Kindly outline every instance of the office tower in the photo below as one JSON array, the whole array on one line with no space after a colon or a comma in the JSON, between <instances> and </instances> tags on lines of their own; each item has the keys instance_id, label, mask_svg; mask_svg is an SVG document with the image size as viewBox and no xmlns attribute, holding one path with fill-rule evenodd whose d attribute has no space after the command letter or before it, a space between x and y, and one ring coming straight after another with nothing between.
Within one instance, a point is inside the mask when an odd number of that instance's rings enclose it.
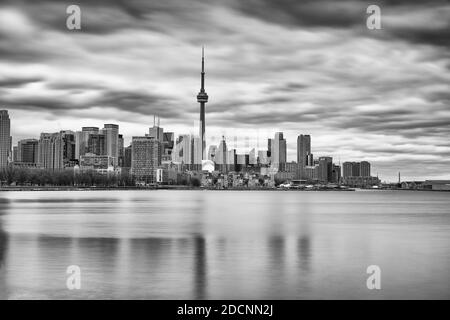
<instances>
[{"instance_id":1,"label":"office tower","mask_svg":"<svg viewBox=\"0 0 450 320\"><path fill-rule=\"evenodd\" d=\"M172 132L164 132L163 135L163 154L167 156L171 156L172 151L174 147L174 133Z\"/></svg>"},{"instance_id":2,"label":"office tower","mask_svg":"<svg viewBox=\"0 0 450 320\"><path fill-rule=\"evenodd\" d=\"M267 150L262 150L258 151L258 160L257 158L258 164L263 165L268 165L270 161Z\"/></svg>"},{"instance_id":3,"label":"office tower","mask_svg":"<svg viewBox=\"0 0 450 320\"><path fill-rule=\"evenodd\" d=\"M311 153L309 154L308 154L307 158L307 162L306 166L313 166L314 164L314 158L312 153Z\"/></svg>"},{"instance_id":4,"label":"office tower","mask_svg":"<svg viewBox=\"0 0 450 320\"><path fill-rule=\"evenodd\" d=\"M80 156L85 154L88 153L98 155L107 155L106 136L105 134L97 133L91 133L88 135L87 146L87 150L84 154L80 154Z\"/></svg>"},{"instance_id":5,"label":"office tower","mask_svg":"<svg viewBox=\"0 0 450 320\"><path fill-rule=\"evenodd\" d=\"M215 161L215 157L217 150L217 146L213 145L212 144L209 148L208 153L208 160Z\"/></svg>"},{"instance_id":6,"label":"office tower","mask_svg":"<svg viewBox=\"0 0 450 320\"><path fill-rule=\"evenodd\" d=\"M326 183L331 182L332 178L332 157L319 157L319 181L323 183Z\"/></svg>"},{"instance_id":7,"label":"office tower","mask_svg":"<svg viewBox=\"0 0 450 320\"><path fill-rule=\"evenodd\" d=\"M223 137L216 152L215 161L216 164L222 165L226 164L227 154L228 150L227 149L227 145L225 139L225 137Z\"/></svg>"},{"instance_id":8,"label":"office tower","mask_svg":"<svg viewBox=\"0 0 450 320\"><path fill-rule=\"evenodd\" d=\"M75 134L75 156L76 160L81 158L79 157L91 151L88 150L88 145L89 135L92 134L98 134L99 132L99 128L97 127L82 127L82 131L77 131Z\"/></svg>"},{"instance_id":9,"label":"office tower","mask_svg":"<svg viewBox=\"0 0 450 320\"><path fill-rule=\"evenodd\" d=\"M6 167L8 164L8 159L10 156L11 151L10 120L9 115L7 110L0 110L0 168Z\"/></svg>"},{"instance_id":10,"label":"office tower","mask_svg":"<svg viewBox=\"0 0 450 320\"><path fill-rule=\"evenodd\" d=\"M332 167L332 175L331 182L336 183L340 183L341 177L341 167L338 165L333 164Z\"/></svg>"},{"instance_id":11,"label":"office tower","mask_svg":"<svg viewBox=\"0 0 450 320\"><path fill-rule=\"evenodd\" d=\"M203 149L202 142L201 138L197 137L195 137L192 139L193 143L193 170L201 170L202 166L203 154L202 155Z\"/></svg>"},{"instance_id":12,"label":"office tower","mask_svg":"<svg viewBox=\"0 0 450 320\"><path fill-rule=\"evenodd\" d=\"M236 157L236 164L241 166L241 168L247 167L249 164L249 154L237 154Z\"/></svg>"},{"instance_id":13,"label":"office tower","mask_svg":"<svg viewBox=\"0 0 450 320\"><path fill-rule=\"evenodd\" d=\"M361 176L361 163L359 162L352 162L352 176L357 177L357 176Z\"/></svg>"},{"instance_id":14,"label":"office tower","mask_svg":"<svg viewBox=\"0 0 450 320\"><path fill-rule=\"evenodd\" d=\"M252 148L249 153L249 165L255 166L256 164L257 166L257 157L255 148Z\"/></svg>"},{"instance_id":15,"label":"office tower","mask_svg":"<svg viewBox=\"0 0 450 320\"><path fill-rule=\"evenodd\" d=\"M153 138L148 136L140 137L132 137L131 168L131 172L134 177L139 181L144 181L148 183L156 182L155 181L156 170L161 163L161 142Z\"/></svg>"},{"instance_id":16,"label":"office tower","mask_svg":"<svg viewBox=\"0 0 450 320\"><path fill-rule=\"evenodd\" d=\"M118 136L119 126L115 124L105 124L103 130L102 128L102 133L104 134L106 138L105 143L106 141L106 155L107 155L114 158L114 166L118 166L118 155L119 145Z\"/></svg>"},{"instance_id":17,"label":"office tower","mask_svg":"<svg viewBox=\"0 0 450 320\"><path fill-rule=\"evenodd\" d=\"M306 166L304 170L305 176L305 180L312 182L317 182L319 179L319 166L318 164L316 165Z\"/></svg>"},{"instance_id":18,"label":"office tower","mask_svg":"<svg viewBox=\"0 0 450 320\"><path fill-rule=\"evenodd\" d=\"M297 162L299 165L306 166L308 161L308 157L311 153L311 139L310 135L299 135L297 139Z\"/></svg>"},{"instance_id":19,"label":"office tower","mask_svg":"<svg viewBox=\"0 0 450 320\"><path fill-rule=\"evenodd\" d=\"M234 171L236 170L236 166L237 158L236 149L229 149L227 153L226 164L227 170L230 171Z\"/></svg>"},{"instance_id":20,"label":"office tower","mask_svg":"<svg viewBox=\"0 0 450 320\"><path fill-rule=\"evenodd\" d=\"M121 168L123 166L124 154L124 141L123 136L124 135L120 134L118 136L118 164Z\"/></svg>"},{"instance_id":21,"label":"office tower","mask_svg":"<svg viewBox=\"0 0 450 320\"><path fill-rule=\"evenodd\" d=\"M149 136L161 142L163 142L164 135L164 131L163 128L160 127L160 118L158 117L157 121L154 116L154 122L153 127L149 128Z\"/></svg>"},{"instance_id":22,"label":"office tower","mask_svg":"<svg viewBox=\"0 0 450 320\"><path fill-rule=\"evenodd\" d=\"M80 159L80 155L81 156L89 152L88 147L89 135L92 134L99 134L98 127L82 127L80 131L75 132L75 159Z\"/></svg>"},{"instance_id":23,"label":"office tower","mask_svg":"<svg viewBox=\"0 0 450 320\"><path fill-rule=\"evenodd\" d=\"M370 177L371 175L371 167L370 163L366 161L362 161L360 164L360 176L365 177Z\"/></svg>"},{"instance_id":24,"label":"office tower","mask_svg":"<svg viewBox=\"0 0 450 320\"><path fill-rule=\"evenodd\" d=\"M132 151L132 147L131 145L127 147L126 147L124 151L124 160L123 167L125 167L130 168L131 166Z\"/></svg>"},{"instance_id":25,"label":"office tower","mask_svg":"<svg viewBox=\"0 0 450 320\"><path fill-rule=\"evenodd\" d=\"M311 153L311 139L310 135L299 135L297 139L297 158L299 179L300 177L301 179L305 178L304 172L304 168L308 165L309 161L308 162L309 158L308 158Z\"/></svg>"},{"instance_id":26,"label":"office tower","mask_svg":"<svg viewBox=\"0 0 450 320\"><path fill-rule=\"evenodd\" d=\"M352 162L344 162L343 165L343 176L344 178L352 176L353 166Z\"/></svg>"},{"instance_id":27,"label":"office tower","mask_svg":"<svg viewBox=\"0 0 450 320\"><path fill-rule=\"evenodd\" d=\"M270 159L272 155L272 151L273 139L269 138L268 141L267 148L268 146L267 151L267 155L269 159Z\"/></svg>"},{"instance_id":28,"label":"office tower","mask_svg":"<svg viewBox=\"0 0 450 320\"><path fill-rule=\"evenodd\" d=\"M208 96L206 92L205 91L205 82L204 59L204 50L202 47L202 60L201 83L201 88L199 93L197 96L197 100L200 104L200 121L199 136L202 142L202 160L206 159L205 152L206 145L205 138L205 105L208 101Z\"/></svg>"},{"instance_id":29,"label":"office tower","mask_svg":"<svg viewBox=\"0 0 450 320\"><path fill-rule=\"evenodd\" d=\"M287 154L286 145L286 141L283 137L283 133L281 132L277 132L276 134L275 132L275 137L271 143L272 150L271 153L271 159L272 167L276 168L280 171L284 171L285 169L286 160Z\"/></svg>"},{"instance_id":30,"label":"office tower","mask_svg":"<svg viewBox=\"0 0 450 320\"><path fill-rule=\"evenodd\" d=\"M38 144L38 140L36 139L23 139L18 142L17 151L17 157L15 161L19 162L32 164L33 163L37 163Z\"/></svg>"},{"instance_id":31,"label":"office tower","mask_svg":"<svg viewBox=\"0 0 450 320\"><path fill-rule=\"evenodd\" d=\"M19 161L18 158L18 146L14 146L13 148L13 152L12 161L15 162Z\"/></svg>"},{"instance_id":32,"label":"office tower","mask_svg":"<svg viewBox=\"0 0 450 320\"><path fill-rule=\"evenodd\" d=\"M172 161L176 163L181 163L188 166L192 165L193 161L193 144L192 137L189 135L180 135L177 139L174 148L172 152Z\"/></svg>"},{"instance_id":33,"label":"office tower","mask_svg":"<svg viewBox=\"0 0 450 320\"><path fill-rule=\"evenodd\" d=\"M68 167L72 167L75 163L75 134L71 131L61 131L57 133L41 133L38 143L38 165L40 168L52 170L60 170Z\"/></svg>"}]
</instances>

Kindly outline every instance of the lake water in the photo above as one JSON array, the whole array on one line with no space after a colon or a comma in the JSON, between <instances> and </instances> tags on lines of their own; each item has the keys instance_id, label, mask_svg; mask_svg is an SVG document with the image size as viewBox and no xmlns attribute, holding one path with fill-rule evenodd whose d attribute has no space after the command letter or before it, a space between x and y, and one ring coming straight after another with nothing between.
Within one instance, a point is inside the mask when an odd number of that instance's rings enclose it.
<instances>
[{"instance_id":1,"label":"lake water","mask_svg":"<svg viewBox=\"0 0 450 320\"><path fill-rule=\"evenodd\" d=\"M450 299L450 193L385 191L329 192L215 191L132 191L0 192L0 299L275 299ZM366 268L375 264L381 268L381 290L368 290ZM66 268L76 264L81 270L81 290L68 290Z\"/></svg>"}]
</instances>

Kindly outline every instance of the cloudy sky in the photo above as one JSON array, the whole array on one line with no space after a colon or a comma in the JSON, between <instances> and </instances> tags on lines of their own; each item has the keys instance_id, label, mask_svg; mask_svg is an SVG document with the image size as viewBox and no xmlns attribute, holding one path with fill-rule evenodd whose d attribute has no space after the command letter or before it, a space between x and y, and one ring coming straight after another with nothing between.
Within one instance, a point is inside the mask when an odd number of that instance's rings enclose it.
<instances>
[{"instance_id":1,"label":"cloudy sky","mask_svg":"<svg viewBox=\"0 0 450 320\"><path fill-rule=\"evenodd\" d=\"M284 131L288 144L288 160L295 160L297 134L311 134L313 152L316 156L329 155L340 161L367 159L373 163L373 173L388 181L395 180L399 170L405 179L450 178L450 5L448 1L342 1L256 0L202 1L198 0L130 1L15 1L0 1L0 108L10 110L14 143L23 138L38 137L40 132L54 132L65 129L78 130L83 126L101 126L105 123L118 123L127 143L135 135L143 135L153 123L153 114L159 115L164 130L179 133L198 133L198 107L196 101L199 85L201 45L206 46L206 88L210 97L206 115L208 143L217 143L221 135L225 135L229 145L234 146L235 134L239 151L244 152L247 135L249 147L266 148L266 139L277 131ZM75 3L81 7L81 30L75 31L66 29L66 7ZM375 3L381 7L381 31L366 28L367 6Z\"/></svg>"}]
</instances>

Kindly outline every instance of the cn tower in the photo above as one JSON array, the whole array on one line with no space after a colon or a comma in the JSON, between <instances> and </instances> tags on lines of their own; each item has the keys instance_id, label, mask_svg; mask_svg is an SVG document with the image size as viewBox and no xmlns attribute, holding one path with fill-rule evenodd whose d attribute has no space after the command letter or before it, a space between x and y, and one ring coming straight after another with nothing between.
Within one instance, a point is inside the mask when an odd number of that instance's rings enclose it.
<instances>
[{"instance_id":1,"label":"cn tower","mask_svg":"<svg viewBox=\"0 0 450 320\"><path fill-rule=\"evenodd\" d=\"M202 160L206 160L205 150L206 152L205 131L205 105L208 101L208 96L206 92L204 87L205 83L204 60L204 49L202 46L202 60L201 83L201 87L200 91L197 96L197 100L200 104L200 122L199 135L202 142Z\"/></svg>"}]
</instances>

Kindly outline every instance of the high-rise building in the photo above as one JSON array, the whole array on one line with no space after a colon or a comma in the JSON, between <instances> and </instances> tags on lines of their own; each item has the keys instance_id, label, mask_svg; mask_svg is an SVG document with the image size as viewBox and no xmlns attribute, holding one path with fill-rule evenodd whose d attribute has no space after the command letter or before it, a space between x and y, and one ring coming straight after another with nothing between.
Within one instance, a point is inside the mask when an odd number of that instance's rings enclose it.
<instances>
[{"instance_id":1,"label":"high-rise building","mask_svg":"<svg viewBox=\"0 0 450 320\"><path fill-rule=\"evenodd\" d=\"M197 171L202 169L203 152L202 139L198 137L194 137L193 139L192 137L193 149L193 163L192 161L193 166L192 170L197 170Z\"/></svg>"},{"instance_id":2,"label":"high-rise building","mask_svg":"<svg viewBox=\"0 0 450 320\"><path fill-rule=\"evenodd\" d=\"M351 162L344 162L343 165L343 176L344 178L349 177L351 177L353 173L353 163Z\"/></svg>"},{"instance_id":3,"label":"high-rise building","mask_svg":"<svg viewBox=\"0 0 450 320\"><path fill-rule=\"evenodd\" d=\"M208 160L215 161L215 156L217 151L217 147L216 145L212 145L209 147L208 154Z\"/></svg>"},{"instance_id":4,"label":"high-rise building","mask_svg":"<svg viewBox=\"0 0 450 320\"><path fill-rule=\"evenodd\" d=\"M227 151L228 153L227 145L225 139L225 137L223 137L216 152L215 161L216 164L221 165L225 165L227 162Z\"/></svg>"},{"instance_id":5,"label":"high-rise building","mask_svg":"<svg viewBox=\"0 0 450 320\"><path fill-rule=\"evenodd\" d=\"M171 155L174 147L174 133L172 132L164 132L163 135L163 155L165 160L169 160L171 159Z\"/></svg>"},{"instance_id":6,"label":"high-rise building","mask_svg":"<svg viewBox=\"0 0 450 320\"><path fill-rule=\"evenodd\" d=\"M12 160L13 162L17 162L18 160L18 146L13 146L13 153Z\"/></svg>"},{"instance_id":7,"label":"high-rise building","mask_svg":"<svg viewBox=\"0 0 450 320\"><path fill-rule=\"evenodd\" d=\"M255 148L252 148L249 153L249 165L255 166L256 164L257 166L257 157Z\"/></svg>"},{"instance_id":8,"label":"high-rise building","mask_svg":"<svg viewBox=\"0 0 450 320\"><path fill-rule=\"evenodd\" d=\"M124 160L123 167L125 167L130 168L131 166L132 151L132 147L131 145L127 147L126 147L124 151Z\"/></svg>"},{"instance_id":9,"label":"high-rise building","mask_svg":"<svg viewBox=\"0 0 450 320\"><path fill-rule=\"evenodd\" d=\"M351 177L370 177L371 175L371 167L370 163L366 161L361 161L363 162L344 162L343 165L343 176L344 178Z\"/></svg>"},{"instance_id":10,"label":"high-rise building","mask_svg":"<svg viewBox=\"0 0 450 320\"><path fill-rule=\"evenodd\" d=\"M237 158L236 149L229 149L227 153L226 163L227 171L234 171L236 170L236 166Z\"/></svg>"},{"instance_id":11,"label":"high-rise building","mask_svg":"<svg viewBox=\"0 0 450 320\"><path fill-rule=\"evenodd\" d=\"M172 161L175 163L180 163L188 166L188 167L192 165L193 161L193 140L191 136L189 135L180 135L177 139L174 148L172 152Z\"/></svg>"},{"instance_id":12,"label":"high-rise building","mask_svg":"<svg viewBox=\"0 0 450 320\"><path fill-rule=\"evenodd\" d=\"M352 176L356 177L357 176L361 176L361 163L359 162L352 162Z\"/></svg>"},{"instance_id":13,"label":"high-rise building","mask_svg":"<svg viewBox=\"0 0 450 320\"><path fill-rule=\"evenodd\" d=\"M80 159L80 155L81 156L89 152L88 147L89 135L92 134L98 134L99 132L99 128L97 127L82 127L82 131L77 131L75 134L75 157L76 159Z\"/></svg>"},{"instance_id":14,"label":"high-rise building","mask_svg":"<svg viewBox=\"0 0 450 320\"><path fill-rule=\"evenodd\" d=\"M0 168L6 167L8 164L11 151L11 145L10 124L10 120L9 115L7 110L0 110Z\"/></svg>"},{"instance_id":15,"label":"high-rise building","mask_svg":"<svg viewBox=\"0 0 450 320\"><path fill-rule=\"evenodd\" d=\"M106 135L101 133L90 133L89 135L88 133L87 147L87 151L82 154L80 152L80 157L85 154L88 153L98 155L107 155L106 144Z\"/></svg>"},{"instance_id":16,"label":"high-rise building","mask_svg":"<svg viewBox=\"0 0 450 320\"><path fill-rule=\"evenodd\" d=\"M275 138L272 140L271 145L272 150L271 151L271 161L272 167L276 168L281 171L285 171L286 157L287 159L286 139L283 138L283 134L282 132L279 132L275 133Z\"/></svg>"},{"instance_id":17,"label":"high-rise building","mask_svg":"<svg viewBox=\"0 0 450 320\"><path fill-rule=\"evenodd\" d=\"M52 170L60 170L65 168L74 166L75 162L75 134L71 131L61 131L57 133L42 133L38 142L38 156L37 161L40 168Z\"/></svg>"},{"instance_id":18,"label":"high-rise building","mask_svg":"<svg viewBox=\"0 0 450 320\"><path fill-rule=\"evenodd\" d=\"M119 136L118 138L119 132L119 126L115 124L105 124L103 130L102 128L102 132L106 137L106 155L107 155L114 158L114 166L117 166L118 164L119 140L118 142Z\"/></svg>"},{"instance_id":19,"label":"high-rise building","mask_svg":"<svg viewBox=\"0 0 450 320\"><path fill-rule=\"evenodd\" d=\"M140 137L134 136L136 137L132 137L132 143L131 172L134 177L139 181L144 181L148 183L152 183L155 182L156 170L161 163L161 142L153 138L148 136Z\"/></svg>"},{"instance_id":20,"label":"high-rise building","mask_svg":"<svg viewBox=\"0 0 450 320\"><path fill-rule=\"evenodd\" d=\"M201 140L202 148L202 160L207 158L206 157L205 152L206 147L205 136L205 105L208 101L208 96L205 90L205 82L204 59L204 50L202 47L202 60L201 83L201 87L200 91L197 96L197 100L200 104L200 121L199 136Z\"/></svg>"},{"instance_id":21,"label":"high-rise building","mask_svg":"<svg viewBox=\"0 0 450 320\"><path fill-rule=\"evenodd\" d=\"M371 166L369 162L365 161L361 161L360 166L360 175L363 177L370 177L371 175Z\"/></svg>"},{"instance_id":22,"label":"high-rise building","mask_svg":"<svg viewBox=\"0 0 450 320\"><path fill-rule=\"evenodd\" d=\"M17 159L14 161L31 164L36 163L37 163L38 145L38 140L36 139L25 139L18 141L17 152Z\"/></svg>"},{"instance_id":23,"label":"high-rise building","mask_svg":"<svg viewBox=\"0 0 450 320\"><path fill-rule=\"evenodd\" d=\"M268 151L266 150L259 150L258 153L258 158L257 160L259 165L268 165L270 162L270 157L268 155Z\"/></svg>"},{"instance_id":24,"label":"high-rise building","mask_svg":"<svg viewBox=\"0 0 450 320\"><path fill-rule=\"evenodd\" d=\"M338 165L333 164L332 167L332 173L331 182L336 183L340 183L341 179L341 167Z\"/></svg>"},{"instance_id":25,"label":"high-rise building","mask_svg":"<svg viewBox=\"0 0 450 320\"><path fill-rule=\"evenodd\" d=\"M319 172L318 177L320 182L325 183L331 182L332 180L332 169L333 171L332 162L332 157L319 157Z\"/></svg>"},{"instance_id":26,"label":"high-rise building","mask_svg":"<svg viewBox=\"0 0 450 320\"><path fill-rule=\"evenodd\" d=\"M310 135L299 135L297 139L297 154L298 172L299 178L303 179L305 178L304 169L307 165L310 165L309 158L309 157L311 153L311 139Z\"/></svg>"},{"instance_id":27,"label":"high-rise building","mask_svg":"<svg viewBox=\"0 0 450 320\"><path fill-rule=\"evenodd\" d=\"M120 134L118 136L118 165L121 167L123 167L124 155L124 141L123 136L124 135Z\"/></svg>"}]
</instances>

